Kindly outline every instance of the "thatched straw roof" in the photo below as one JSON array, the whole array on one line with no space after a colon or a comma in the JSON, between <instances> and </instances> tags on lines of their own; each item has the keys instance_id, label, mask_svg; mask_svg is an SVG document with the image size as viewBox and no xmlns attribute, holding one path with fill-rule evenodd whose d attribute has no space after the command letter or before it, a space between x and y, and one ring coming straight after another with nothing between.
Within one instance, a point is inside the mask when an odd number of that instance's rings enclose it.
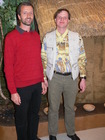
<instances>
[{"instance_id":1,"label":"thatched straw roof","mask_svg":"<svg viewBox=\"0 0 105 140\"><path fill-rule=\"evenodd\" d=\"M31 0L35 8L35 15L37 20L41 38L48 32L55 29L55 24L53 18L53 16L55 12L58 8L66 8L70 11L71 15L71 21L69 25L69 28L70 30L79 32L81 35L82 36L100 36L105 35L105 0Z\"/></svg>"}]
</instances>

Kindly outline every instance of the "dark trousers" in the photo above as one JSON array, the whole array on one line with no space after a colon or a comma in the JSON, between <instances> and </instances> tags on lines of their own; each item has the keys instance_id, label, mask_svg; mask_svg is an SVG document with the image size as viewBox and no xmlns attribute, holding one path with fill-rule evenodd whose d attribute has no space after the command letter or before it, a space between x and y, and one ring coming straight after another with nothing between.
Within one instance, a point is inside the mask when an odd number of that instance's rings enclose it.
<instances>
[{"instance_id":1,"label":"dark trousers","mask_svg":"<svg viewBox=\"0 0 105 140\"><path fill-rule=\"evenodd\" d=\"M41 91L42 93L41 83L40 83L33 85L22 88L17 88L17 92L18 92L21 98L21 104L20 106L16 105L15 106L15 120L17 136L17 140L35 140L37 136L38 129L39 117L38 113L40 108L41 98Z\"/></svg>"}]
</instances>

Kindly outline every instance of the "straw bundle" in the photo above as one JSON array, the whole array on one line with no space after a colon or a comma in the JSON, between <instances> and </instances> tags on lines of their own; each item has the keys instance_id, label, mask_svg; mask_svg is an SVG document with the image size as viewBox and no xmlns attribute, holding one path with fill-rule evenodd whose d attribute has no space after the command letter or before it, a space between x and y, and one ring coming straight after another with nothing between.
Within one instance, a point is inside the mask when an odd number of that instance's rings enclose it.
<instances>
[{"instance_id":1,"label":"straw bundle","mask_svg":"<svg viewBox=\"0 0 105 140\"><path fill-rule=\"evenodd\" d=\"M75 31L81 34L81 36L100 36L105 35L105 0L31 0L31 1L35 8L35 15L37 20L40 33L42 39L43 37L46 33L55 29L55 25L54 21L53 16L57 9L62 8L66 8L70 11L71 15L71 20L69 25L69 29L73 31Z\"/></svg>"}]
</instances>

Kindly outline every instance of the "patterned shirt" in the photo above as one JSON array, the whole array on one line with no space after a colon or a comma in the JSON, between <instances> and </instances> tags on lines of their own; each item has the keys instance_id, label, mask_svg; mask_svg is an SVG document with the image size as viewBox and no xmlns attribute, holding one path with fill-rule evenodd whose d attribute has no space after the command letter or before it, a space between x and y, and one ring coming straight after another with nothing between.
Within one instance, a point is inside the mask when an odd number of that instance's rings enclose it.
<instances>
[{"instance_id":1,"label":"patterned shirt","mask_svg":"<svg viewBox=\"0 0 105 140\"><path fill-rule=\"evenodd\" d=\"M56 45L57 43L56 53L57 55L56 56L55 71L63 73L72 71L71 70L70 60L69 53L69 48L68 33L68 29L63 33L65 34L60 34L56 29ZM83 40L82 39L80 35L79 37L79 41L80 45L79 56L78 62L80 73L80 77L82 77L86 76L86 56L84 48ZM46 49L43 43L42 46L42 53L41 51L43 65L44 71L44 75L46 79L46 75L47 59Z\"/></svg>"},{"instance_id":2,"label":"patterned shirt","mask_svg":"<svg viewBox=\"0 0 105 140\"><path fill-rule=\"evenodd\" d=\"M63 73L68 72L70 72L71 71L70 66L69 53L69 49L68 34L68 30L65 31L65 33L61 35L56 29L56 41L57 45L56 52L57 54L55 67L55 71Z\"/></svg>"}]
</instances>

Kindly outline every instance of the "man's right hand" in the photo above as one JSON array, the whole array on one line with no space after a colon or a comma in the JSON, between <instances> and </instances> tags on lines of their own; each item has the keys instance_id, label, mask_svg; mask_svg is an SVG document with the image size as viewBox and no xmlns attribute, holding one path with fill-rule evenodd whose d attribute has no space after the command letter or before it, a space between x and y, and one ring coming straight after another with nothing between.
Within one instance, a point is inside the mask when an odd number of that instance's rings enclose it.
<instances>
[{"instance_id":1,"label":"man's right hand","mask_svg":"<svg viewBox=\"0 0 105 140\"><path fill-rule=\"evenodd\" d=\"M13 93L15 94L11 94L11 99L16 105L20 105L21 103L21 99L18 93Z\"/></svg>"}]
</instances>

